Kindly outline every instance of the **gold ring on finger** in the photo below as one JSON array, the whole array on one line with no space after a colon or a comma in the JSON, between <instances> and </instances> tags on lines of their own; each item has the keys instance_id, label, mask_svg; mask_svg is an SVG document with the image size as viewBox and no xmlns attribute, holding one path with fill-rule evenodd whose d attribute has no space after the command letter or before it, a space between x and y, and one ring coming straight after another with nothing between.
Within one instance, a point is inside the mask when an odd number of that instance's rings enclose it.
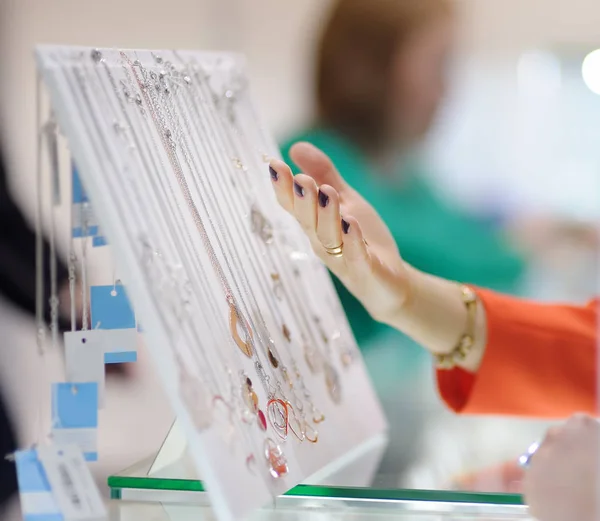
<instances>
[{"instance_id":1,"label":"gold ring on finger","mask_svg":"<svg viewBox=\"0 0 600 521\"><path fill-rule=\"evenodd\" d=\"M342 257L343 255L343 243L339 244L341 245L332 248L324 247L325 250L328 255L335 257Z\"/></svg>"}]
</instances>

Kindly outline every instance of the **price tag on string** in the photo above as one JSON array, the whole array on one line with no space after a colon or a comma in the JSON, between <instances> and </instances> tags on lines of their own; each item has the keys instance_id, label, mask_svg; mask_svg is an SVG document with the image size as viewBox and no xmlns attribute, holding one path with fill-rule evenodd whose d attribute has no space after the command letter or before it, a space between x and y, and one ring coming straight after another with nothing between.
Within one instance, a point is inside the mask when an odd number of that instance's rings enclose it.
<instances>
[{"instance_id":1,"label":"price tag on string","mask_svg":"<svg viewBox=\"0 0 600 521\"><path fill-rule=\"evenodd\" d=\"M90 383L57 383L52 385L52 439L56 445L76 445L82 450L87 461L96 461L98 457L97 450L98 404L98 386L96 382Z\"/></svg>"},{"instance_id":2,"label":"price tag on string","mask_svg":"<svg viewBox=\"0 0 600 521\"><path fill-rule=\"evenodd\" d=\"M98 227L97 234L92 239L92 247L96 248L99 247L103 247L108 245L108 243L100 227Z\"/></svg>"},{"instance_id":3,"label":"price tag on string","mask_svg":"<svg viewBox=\"0 0 600 521\"><path fill-rule=\"evenodd\" d=\"M100 233L99 229L97 233L100 234L95 236L92 239L92 246L96 248L97 247L103 247L108 245L108 243L106 239L103 235L100 235L101 231Z\"/></svg>"},{"instance_id":4,"label":"price tag on string","mask_svg":"<svg viewBox=\"0 0 600 521\"><path fill-rule=\"evenodd\" d=\"M93 478L79 448L73 445L52 445L40 447L36 450L39 463L46 482L50 489L53 500L64 521L103 521L107 519L107 511Z\"/></svg>"},{"instance_id":5,"label":"price tag on string","mask_svg":"<svg viewBox=\"0 0 600 521\"><path fill-rule=\"evenodd\" d=\"M39 460L37 450L33 449L18 451L15 454L15 460L20 501L22 514L25 521L63 521L64 518L53 495L51 487L43 467Z\"/></svg>"},{"instance_id":6,"label":"price tag on string","mask_svg":"<svg viewBox=\"0 0 600 521\"><path fill-rule=\"evenodd\" d=\"M119 283L114 285L100 286L92 286L90 292L92 324L94 328L93 333L99 336L104 351L104 364L135 362L137 358L137 329L136 318L123 285Z\"/></svg>"},{"instance_id":7,"label":"price tag on string","mask_svg":"<svg viewBox=\"0 0 600 521\"><path fill-rule=\"evenodd\" d=\"M97 286L92 286L90 292L90 301L92 321L92 325L94 329L106 330L115 329L136 329L136 320L134 312L126 293L125 289L122 284L118 283L113 285Z\"/></svg>"},{"instance_id":8,"label":"price tag on string","mask_svg":"<svg viewBox=\"0 0 600 521\"><path fill-rule=\"evenodd\" d=\"M87 195L81 182L77 168L73 162L72 167L72 234L72 238L93 237L99 234L98 224L95 217Z\"/></svg>"},{"instance_id":9,"label":"price tag on string","mask_svg":"<svg viewBox=\"0 0 600 521\"><path fill-rule=\"evenodd\" d=\"M73 163L71 164L72 180L72 201L73 205L88 203L89 199L83 187L76 165Z\"/></svg>"},{"instance_id":10,"label":"price tag on string","mask_svg":"<svg viewBox=\"0 0 600 521\"><path fill-rule=\"evenodd\" d=\"M99 402L99 407L104 407L105 383L105 376L104 359L105 347L99 331L86 330L88 331L72 331L64 333L65 354L66 362L66 380L69 382L92 382L98 384Z\"/></svg>"}]
</instances>

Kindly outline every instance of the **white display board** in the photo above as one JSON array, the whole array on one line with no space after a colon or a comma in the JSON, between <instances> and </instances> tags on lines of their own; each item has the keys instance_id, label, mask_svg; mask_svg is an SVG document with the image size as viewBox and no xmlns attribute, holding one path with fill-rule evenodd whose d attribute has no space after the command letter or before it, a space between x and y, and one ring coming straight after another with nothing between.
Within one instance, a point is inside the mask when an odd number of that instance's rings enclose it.
<instances>
[{"instance_id":1,"label":"white display board","mask_svg":"<svg viewBox=\"0 0 600 521\"><path fill-rule=\"evenodd\" d=\"M311 476L324 473L361 452L386 431L385 419L327 272L313 254L297 223L277 205L269 176L268 159L279 155L275 144L261 124L251 100L243 59L233 55L183 51L138 51L45 46L37 48L37 60L59 128L66 137L95 214L108 241L163 384L182 425L199 475L203 477L219 520L239 519Z\"/></svg>"}]
</instances>

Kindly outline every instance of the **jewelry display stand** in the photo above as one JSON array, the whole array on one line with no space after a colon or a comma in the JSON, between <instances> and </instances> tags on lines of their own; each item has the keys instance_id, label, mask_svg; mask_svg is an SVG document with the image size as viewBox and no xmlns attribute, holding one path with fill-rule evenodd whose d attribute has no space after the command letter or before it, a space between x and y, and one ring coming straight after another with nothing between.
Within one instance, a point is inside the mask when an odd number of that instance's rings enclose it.
<instances>
[{"instance_id":1,"label":"jewelry display stand","mask_svg":"<svg viewBox=\"0 0 600 521\"><path fill-rule=\"evenodd\" d=\"M328 273L317 258L297 222L277 204L269 171L270 159L278 157L277 147L261 123L251 98L243 58L227 54L184 51L144 51L43 46L36 49L37 65L49 96L53 117L66 141L99 229L111 249L119 277L129 297L160 378L178 419L146 474L205 483L216 517L221 521L240 519L306 480L330 484L343 478L348 487L368 484L382 452L388 426ZM351 460L358 470L351 474L346 469Z\"/></svg>"},{"instance_id":2,"label":"jewelry display stand","mask_svg":"<svg viewBox=\"0 0 600 521\"><path fill-rule=\"evenodd\" d=\"M157 454L108 479L112 497L116 502L120 521L211 519L222 521L245 519L286 521L305 517L307 512L327 513L327 519L405 519L416 519L416 514L442 518L527 519L520 496L398 489L376 473L386 446L387 424L329 276L316 258L298 224L278 206L269 177L269 159L279 156L251 101L242 58L224 53L127 51L50 46L37 48L38 68L48 92L54 120L66 139L103 238L112 250L117 270L143 331L145 341L177 417Z\"/></svg>"}]
</instances>

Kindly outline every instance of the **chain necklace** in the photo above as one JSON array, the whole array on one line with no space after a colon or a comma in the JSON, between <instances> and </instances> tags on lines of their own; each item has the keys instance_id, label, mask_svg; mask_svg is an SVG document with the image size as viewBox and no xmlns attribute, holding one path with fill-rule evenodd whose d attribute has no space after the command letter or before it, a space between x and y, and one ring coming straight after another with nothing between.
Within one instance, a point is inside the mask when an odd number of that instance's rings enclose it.
<instances>
[{"instance_id":1,"label":"chain necklace","mask_svg":"<svg viewBox=\"0 0 600 521\"><path fill-rule=\"evenodd\" d=\"M315 315L313 319L327 348L331 351L333 345L337 346L336 350L339 354L343 366L349 367L358 356L358 351L344 312L338 299L332 299L335 292L331 279L319 260L313 255L303 255L314 261L314 266L311 267L312 275L310 282L310 291L306 292L307 297L313 297L317 303L324 297L327 302L326 310L330 316L331 323L341 322L344 334L336 327L328 336L323 329L323 321ZM235 120L244 124L248 120L254 129L259 119L258 118L251 103L243 103L237 109ZM308 283L303 275L303 271L298 270L297 277L308 290ZM231 123L230 128L243 142L248 143L244 139L244 135L238 131ZM295 228L289 236L298 237L297 228ZM297 262L300 255L295 254L291 257ZM227 99L236 99L236 92ZM315 290L321 292L320 298L315 294ZM259 127L257 132L265 136ZM250 111L249 115L244 113L243 110ZM261 181L267 176L260 176ZM243 92L247 95L247 87ZM270 191L270 186L265 188ZM319 281L314 281L316 276Z\"/></svg>"},{"instance_id":2,"label":"chain necklace","mask_svg":"<svg viewBox=\"0 0 600 521\"><path fill-rule=\"evenodd\" d=\"M193 106L196 112L196 118L194 118L194 125L199 126L204 121L211 125L211 129L218 139L220 133L220 139L224 139L223 135L224 131L217 121L210 122L212 111L210 110L206 113L201 113L199 108L206 104L193 100ZM322 414L316 408L310 399L310 395L303 382L301 374L290 349L289 354L292 360L292 364L295 374L299 381L301 390L304 394L305 399L307 399L313 413L313 422L318 423L324 419ZM276 358L270 361L275 369L279 368L283 375L284 379L288 384L292 393L295 394L293 383L290 376L289 371L286 367L278 362L283 360L279 354L275 352ZM289 343L290 336L280 311L277 307L273 305L272 296L271 298L267 295L265 299L274 314L278 316L281 324L283 324L283 335ZM258 253L255 251L250 252L248 248L248 242L245 240L243 256L253 261ZM254 262L252 262L252 268L257 278L263 283L265 280L264 274L259 274ZM206 132L206 126L202 130L198 130L199 133ZM264 284L260 285L264 296ZM232 168L232 164L227 164L226 167ZM220 198L227 200L228 196ZM225 152L222 157L229 155ZM220 146L224 151L224 145ZM237 169L239 166L234 162ZM248 203L249 207L252 203ZM250 249L253 249L251 245Z\"/></svg>"},{"instance_id":3,"label":"chain necklace","mask_svg":"<svg viewBox=\"0 0 600 521\"><path fill-rule=\"evenodd\" d=\"M310 426L306 425L306 421L303 413L304 405L295 392L294 388L290 384L290 392L296 405L292 410L294 417L298 411L302 419L301 425L297 425L301 430L299 435L297 428L294 428L290 420L290 427L293 433L301 440L305 438L315 443L319 435ZM283 374L285 380L291 384L289 372L283 365L283 360L276 349L275 343L270 339L270 347L265 349L267 356L273 369L279 369ZM257 278L262 279L263 277L259 275L254 262L254 255L250 254L245 241L247 238L242 235L242 241L245 248L244 257L250 260L252 270ZM251 292L251 299L253 299L260 319L267 330L268 330L258 304L254 298L254 294ZM207 131L199 129L197 121L194 121L193 128L200 135L205 135ZM220 198L213 190L213 200L228 200L227 194L223 194ZM189 104L181 102L179 107L183 108L182 113L186 110L191 114ZM275 311L273 307L271 299L267 297L266 301L274 314L278 314L279 310ZM238 212L230 207L228 211L237 218ZM205 153L203 157L210 157L217 159L213 154ZM192 125L186 122L188 126L188 132L192 132ZM188 84L189 88L184 88L184 90L191 90L191 80ZM213 164L213 170L218 171L222 169L220 167L214 168ZM238 254L236 258L241 258ZM311 436L309 431L313 432ZM214 131L219 129L213 128Z\"/></svg>"},{"instance_id":4,"label":"chain necklace","mask_svg":"<svg viewBox=\"0 0 600 521\"><path fill-rule=\"evenodd\" d=\"M291 427L292 432L298 437L298 429L294 429L290 422L290 418L288 409L289 403L285 398L283 400L276 397L276 392L282 393L280 385L277 381L274 389L270 388L269 377L266 373L259 357L258 352L253 353L257 360L255 365L257 372L269 396L267 407L270 423L278 434L283 438L287 437L288 427ZM159 77L152 77L152 73L150 73L151 80L160 82L155 84L155 89L164 94L167 99L167 115L176 134L176 138L180 136L184 145L181 149L188 167L192 172L197 169L190 158L187 142L183 136L180 127L175 124L176 118L175 114L169 111L168 105L174 95L171 91L170 87L164 83L166 73L162 75L163 84ZM254 396L250 383L249 391L249 395ZM247 313L249 311L242 296L242 302L246 308ZM207 212L205 204L201 197L203 208ZM219 243L220 248L223 252L223 245ZM141 69L141 73L145 74L145 69ZM257 327L253 325L255 331L259 331ZM156 101L156 107L161 105ZM250 313L250 321L253 318ZM214 223L211 227L215 228Z\"/></svg>"},{"instance_id":5,"label":"chain necklace","mask_svg":"<svg viewBox=\"0 0 600 521\"><path fill-rule=\"evenodd\" d=\"M197 295L203 293L204 288L210 287L210 283L204 273L201 269L202 263L185 262L184 265L188 273L196 273L197 268L203 279L191 284L195 287L187 287L187 292L195 291ZM160 190L155 187L153 190L155 193L154 197L156 198L156 194L169 192L164 186L163 177L156 172L165 172L165 168L161 160L161 169L157 171L153 151L157 152L159 147L153 146L154 150L145 150L145 154L152 158L154 165L154 175L162 186ZM110 70L105 63L108 75L116 95L125 111L125 106L118 88ZM187 253L188 258L192 258L194 253L190 252L191 244L191 240L180 240L179 243ZM227 404L231 411L235 410L235 407L232 407L228 404L237 400L238 394L232 388L231 393L231 399L227 400ZM212 306L211 308L214 322L212 324L222 325L221 318ZM122 94L126 99L134 99L134 101L141 98L136 97L132 98L131 91L124 89ZM165 235L172 237L178 236L179 226ZM140 109L138 112L145 116L145 112L142 107L136 102ZM143 122L138 128L142 129L146 127L147 122ZM125 74L128 76L129 71L128 68L124 67ZM225 333L222 338L230 338L229 334ZM242 419L247 423L247 416L242 415ZM152 169L146 166L146 171L151 173ZM197 338L196 343L201 342ZM143 159L144 154L140 154ZM212 302L212 298L207 299ZM129 127L132 128L130 121ZM208 329L211 330L210 324ZM168 226L165 220L165 225ZM222 401L218 400L219 404ZM227 372L231 374L230 370Z\"/></svg>"},{"instance_id":6,"label":"chain necklace","mask_svg":"<svg viewBox=\"0 0 600 521\"><path fill-rule=\"evenodd\" d=\"M323 367L327 388L333 401L337 403L341 402L341 382L338 374L332 363L326 362L322 362L317 352L308 348L304 341L305 357L310 369L314 372L318 372ZM313 341L313 345L318 345L319 340L324 343L325 349L329 349L329 339L322 329L320 323L316 322L315 323L319 329L320 334L320 338L316 339L313 335L313 331L308 322L309 322L302 306L294 306L296 309L296 314L304 323L305 328L309 333ZM235 96L231 90L227 90L228 98L232 100ZM233 108L231 106L228 112L229 116L228 119L232 119ZM287 264L285 260L279 264L286 270ZM275 251L279 256L281 261L281 256L275 243ZM288 299L290 303L295 302L294 299ZM267 255L270 256L270 251L267 249ZM301 300L306 302L306 296ZM231 129L231 123L227 126ZM252 183L245 183L248 185Z\"/></svg>"},{"instance_id":7,"label":"chain necklace","mask_svg":"<svg viewBox=\"0 0 600 521\"><path fill-rule=\"evenodd\" d=\"M180 382L181 394L189 409L191 418L195 426L198 430L202 430L206 428L210 425L211 421L210 409L205 405L207 394L203 391L207 388L205 384L199 385L200 381L189 372L180 373ZM94 110L95 104L92 97L87 95L87 86L82 74L78 69L74 69L74 72L84 98L85 104L91 112ZM100 128L97 127L96 130L102 141L105 149L104 157L112 158L115 155L110 153L108 143L104 138ZM175 350L174 354L177 365L182 368L185 368L185 362L179 353ZM92 119L95 125L99 120L98 114L105 116L104 111L94 111ZM113 163L113 167L117 168L118 172L118 166ZM117 202L118 198L112 198ZM183 334L187 337L187 332Z\"/></svg>"},{"instance_id":8,"label":"chain necklace","mask_svg":"<svg viewBox=\"0 0 600 521\"><path fill-rule=\"evenodd\" d=\"M160 104L152 84L145 77L143 82L138 75L136 68L139 68L141 75L147 72L137 60L133 64L125 54L121 53L133 74L145 99L153 120L160 134L164 145L175 172L177 180L209 256L213 267L217 274L226 292L228 302L230 306L230 326L238 347L249 357L256 356L255 368L270 399L267 408L270 422L277 434L284 439L287 435L287 425L288 411L284 401L275 397L275 393L278 389L271 386L258 355L252 347L253 337L248 322L244 319L240 324L246 333L246 342L242 341L236 330L241 311L219 263L199 213L194 203L181 166L175 152L175 143L171 129L166 124L165 119L160 110ZM214 230L214 225L209 215L209 220ZM248 348L244 351L242 347Z\"/></svg>"}]
</instances>

